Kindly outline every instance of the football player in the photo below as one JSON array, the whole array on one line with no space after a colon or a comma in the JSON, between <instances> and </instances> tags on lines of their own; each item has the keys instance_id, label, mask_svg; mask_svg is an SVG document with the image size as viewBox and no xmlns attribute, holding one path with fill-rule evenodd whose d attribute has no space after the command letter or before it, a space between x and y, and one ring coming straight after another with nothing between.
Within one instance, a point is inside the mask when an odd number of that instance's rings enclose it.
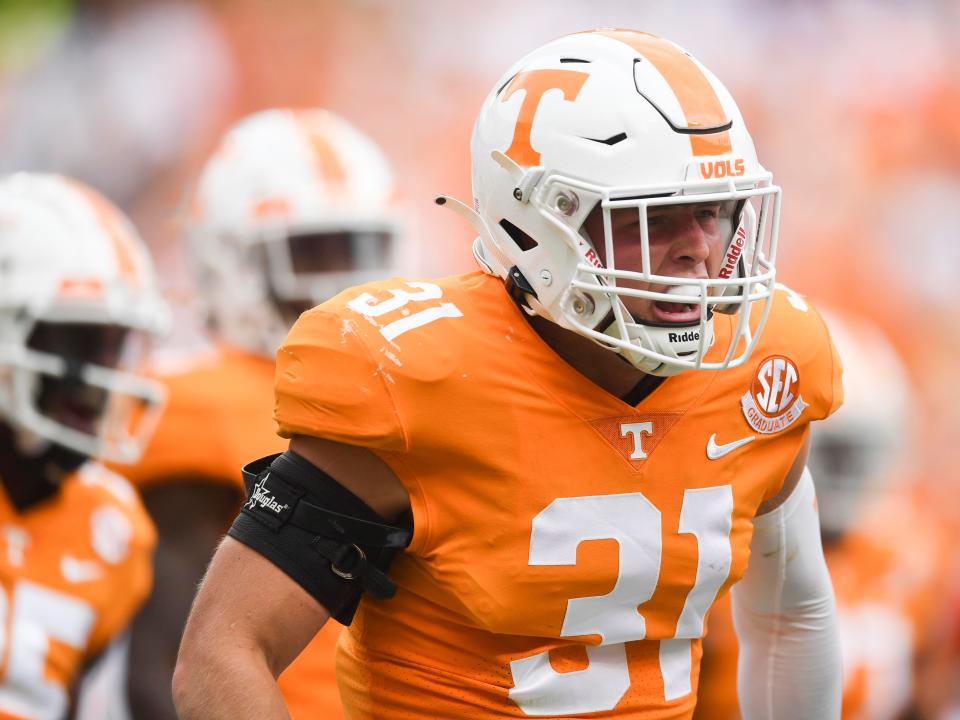
<instances>
[{"instance_id":1,"label":"football player","mask_svg":"<svg viewBox=\"0 0 960 720\"><path fill-rule=\"evenodd\" d=\"M525 56L505 73L480 109L472 140L474 195L472 206L438 197L474 223L479 272L431 281L397 279L355 287L301 316L277 353L275 417L290 449L248 464L249 499L212 562L186 627L173 690L183 719L287 717L274 678L329 616L349 627L338 644L338 682L348 718L561 717L591 713L608 718L689 718L694 708L705 613L734 583L741 642L741 697L747 718L838 718L840 706L840 652L833 594L823 557L811 474L805 469L810 421L830 415L841 402L840 365L822 320L801 297L774 284L780 190L759 162L737 106L720 82L686 51L666 40L637 31L604 29L563 37Z\"/></svg>"},{"instance_id":2,"label":"football player","mask_svg":"<svg viewBox=\"0 0 960 720\"><path fill-rule=\"evenodd\" d=\"M913 391L906 368L887 339L872 324L860 319L829 314L829 326L845 366L845 402L838 412L813 428L809 465L816 482L824 547L837 596L844 675L842 718L849 720L892 720L913 715L928 704L915 681L931 669L924 666L939 653L933 651L942 609L936 601L947 596L950 558L944 525L924 498L921 484L911 477L906 455L914 422ZM731 720L739 717L734 678L728 667L736 662L736 639L732 633L729 604L719 604L710 618L701 681L702 706L697 710L697 720ZM916 716L933 717L927 706Z\"/></svg>"},{"instance_id":3,"label":"football player","mask_svg":"<svg viewBox=\"0 0 960 720\"><path fill-rule=\"evenodd\" d=\"M42 720L67 718L80 675L124 629L150 589L154 530L131 485L90 458L127 462L136 460L162 406L163 388L134 372L145 335L162 331L167 319L166 307L157 293L150 258L131 224L110 202L89 187L60 176L23 173L0 177L0 534L0 651L4 659L0 672L0 717Z\"/></svg>"},{"instance_id":4,"label":"football player","mask_svg":"<svg viewBox=\"0 0 960 720\"><path fill-rule=\"evenodd\" d=\"M206 164L193 192L186 233L199 272L198 287L214 342L190 352L166 352L158 365L170 396L167 409L142 461L130 472L160 533L156 559L158 583L132 628L128 680L129 709L138 720L176 717L169 688L179 641L195 589L218 542L238 512L243 496L241 467L252 455L283 451L284 445L271 419L274 354L288 328L302 312L348 286L390 273L398 243L398 222L392 207L393 182L386 158L371 140L334 113L319 109L271 109L245 118L228 130ZM332 664L338 627L331 623L281 679L293 718L338 718L341 713Z\"/></svg>"}]
</instances>

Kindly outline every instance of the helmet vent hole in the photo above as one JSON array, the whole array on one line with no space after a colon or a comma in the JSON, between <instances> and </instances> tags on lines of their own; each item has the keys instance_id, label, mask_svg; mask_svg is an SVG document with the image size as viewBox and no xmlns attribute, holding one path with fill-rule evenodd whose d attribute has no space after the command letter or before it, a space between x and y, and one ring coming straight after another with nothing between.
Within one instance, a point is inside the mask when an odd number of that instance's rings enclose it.
<instances>
[{"instance_id":1,"label":"helmet vent hole","mask_svg":"<svg viewBox=\"0 0 960 720\"><path fill-rule=\"evenodd\" d=\"M525 252L538 246L538 242L529 235L506 219L501 219L499 224L521 250Z\"/></svg>"}]
</instances>

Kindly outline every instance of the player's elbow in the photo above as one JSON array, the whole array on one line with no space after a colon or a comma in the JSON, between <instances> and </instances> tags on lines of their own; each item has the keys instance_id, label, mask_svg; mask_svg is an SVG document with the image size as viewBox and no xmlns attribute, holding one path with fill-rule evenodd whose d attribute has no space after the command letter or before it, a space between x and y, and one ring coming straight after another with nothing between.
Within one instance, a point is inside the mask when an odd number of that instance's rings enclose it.
<instances>
[{"instance_id":1,"label":"player's elbow","mask_svg":"<svg viewBox=\"0 0 960 720\"><path fill-rule=\"evenodd\" d=\"M188 631L183 639L172 676L172 694L175 707L181 720L192 720L206 717L204 709L205 699L211 696L218 674L219 666L228 662L227 654L213 652Z\"/></svg>"},{"instance_id":2,"label":"player's elbow","mask_svg":"<svg viewBox=\"0 0 960 720\"><path fill-rule=\"evenodd\" d=\"M191 684L190 680L193 670L190 662L181 657L176 663L172 679L172 695L177 712L180 718L190 718L193 705L193 695L194 689Z\"/></svg>"},{"instance_id":3,"label":"player's elbow","mask_svg":"<svg viewBox=\"0 0 960 720\"><path fill-rule=\"evenodd\" d=\"M177 659L172 678L172 695L177 712L180 718L187 719L197 716L194 711L197 705L196 698L199 692L197 685L202 671L194 656L188 642L185 642Z\"/></svg>"}]
</instances>

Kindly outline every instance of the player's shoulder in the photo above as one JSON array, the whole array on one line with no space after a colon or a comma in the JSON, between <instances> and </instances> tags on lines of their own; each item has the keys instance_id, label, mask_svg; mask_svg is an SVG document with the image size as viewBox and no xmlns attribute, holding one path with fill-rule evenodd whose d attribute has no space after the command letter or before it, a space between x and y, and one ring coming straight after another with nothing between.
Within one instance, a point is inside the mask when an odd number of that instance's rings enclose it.
<instances>
[{"instance_id":1,"label":"player's shoulder","mask_svg":"<svg viewBox=\"0 0 960 720\"><path fill-rule=\"evenodd\" d=\"M826 324L814 305L808 298L792 288L778 282L772 297L770 309L758 343L758 350L773 350L780 349L790 353L801 361L813 358L831 348L832 344Z\"/></svg>"},{"instance_id":2,"label":"player's shoulder","mask_svg":"<svg viewBox=\"0 0 960 720\"><path fill-rule=\"evenodd\" d=\"M92 502L100 502L118 506L133 514L143 508L137 492L124 476L96 461L88 461L82 465L73 478L70 486L74 495L88 500Z\"/></svg>"},{"instance_id":3,"label":"player's shoulder","mask_svg":"<svg viewBox=\"0 0 960 720\"><path fill-rule=\"evenodd\" d=\"M199 434L208 437L235 427L237 418L246 419L268 410L274 375L274 364L271 358L259 356L221 343L215 343L178 367L176 371L159 376L168 391L167 405L158 430L158 436L173 435L176 443L183 445L195 442Z\"/></svg>"},{"instance_id":4,"label":"player's shoulder","mask_svg":"<svg viewBox=\"0 0 960 720\"><path fill-rule=\"evenodd\" d=\"M218 343L211 343L156 354L151 363L152 374L163 383L168 395L165 408L140 460L136 465L114 467L141 489L172 480L197 479L239 485L239 466L252 454L275 452L282 447L282 442L275 436L270 414L273 391L274 368L272 360Z\"/></svg>"},{"instance_id":5,"label":"player's shoulder","mask_svg":"<svg viewBox=\"0 0 960 720\"><path fill-rule=\"evenodd\" d=\"M166 385L169 393L169 402L174 403L191 401L192 405L209 407L205 399L215 395L221 403L229 398L229 393L224 392L228 388L235 389L261 377L269 377L272 373L270 359L257 356L212 340L203 344L174 350L165 349L155 353L151 360L150 373Z\"/></svg>"},{"instance_id":6,"label":"player's shoulder","mask_svg":"<svg viewBox=\"0 0 960 720\"><path fill-rule=\"evenodd\" d=\"M108 563L116 564L125 560L132 555L150 554L156 542L155 529L136 489L123 476L94 461L86 462L67 482L62 489L64 503L73 517L83 525L89 525L89 537L92 549Z\"/></svg>"},{"instance_id":7,"label":"player's shoulder","mask_svg":"<svg viewBox=\"0 0 960 720\"><path fill-rule=\"evenodd\" d=\"M94 657L126 626L148 593L152 582L153 553L156 543L156 531L134 488L122 476L91 460L64 482L55 505L44 521L56 525L49 535L51 543L60 543L59 559L46 567L46 575L69 594L81 598L96 611L96 622L87 641L87 654Z\"/></svg>"},{"instance_id":8,"label":"player's shoulder","mask_svg":"<svg viewBox=\"0 0 960 720\"><path fill-rule=\"evenodd\" d=\"M319 314L333 314L350 321L362 318L375 334L388 341L395 341L417 329L424 328L415 336L424 337L436 332L437 322L445 318L471 317L475 320L492 311L506 300L502 281L480 272L470 272L465 274L426 279L395 277L351 287L304 314L300 321L307 321Z\"/></svg>"},{"instance_id":9,"label":"player's shoulder","mask_svg":"<svg viewBox=\"0 0 960 720\"><path fill-rule=\"evenodd\" d=\"M366 363L397 377L436 377L457 364L462 356L470 355L477 344L482 344L494 325L501 321L509 302L501 281L479 272L427 280L393 278L353 287L302 315L281 347L280 355L296 347L310 346L324 349L330 361L340 358L355 363Z\"/></svg>"},{"instance_id":10,"label":"player's shoulder","mask_svg":"<svg viewBox=\"0 0 960 720\"><path fill-rule=\"evenodd\" d=\"M203 424L215 427L212 415L218 412L224 400L230 397L224 390L232 382L225 376L230 372L223 348L206 339L183 346L173 347L161 346L153 349L149 359L147 372L163 384L166 391L166 402L159 429L160 433L178 431L181 424L194 425L196 420L203 418Z\"/></svg>"},{"instance_id":11,"label":"player's shoulder","mask_svg":"<svg viewBox=\"0 0 960 720\"><path fill-rule=\"evenodd\" d=\"M405 417L410 398L442 394L448 383L470 371L495 345L495 339L503 337L494 330L512 308L501 282L479 272L430 280L391 279L353 287L300 316L277 352L275 417L283 435L303 433L387 449L397 449L406 445Z\"/></svg>"},{"instance_id":12,"label":"player's shoulder","mask_svg":"<svg viewBox=\"0 0 960 720\"><path fill-rule=\"evenodd\" d=\"M742 401L743 411L754 428L764 432L785 428L798 420L805 421L820 419L833 413L842 404L842 364L831 339L826 324L809 299L785 285L778 284L767 308L758 307L750 320L755 332L760 332L750 357L728 377L731 383L749 388Z\"/></svg>"}]
</instances>

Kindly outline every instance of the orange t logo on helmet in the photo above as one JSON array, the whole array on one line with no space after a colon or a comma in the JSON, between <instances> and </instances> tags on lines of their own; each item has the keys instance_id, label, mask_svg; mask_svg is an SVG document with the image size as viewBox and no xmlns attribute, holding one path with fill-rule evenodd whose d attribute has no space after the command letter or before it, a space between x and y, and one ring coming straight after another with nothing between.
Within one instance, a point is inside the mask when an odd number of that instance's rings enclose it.
<instances>
[{"instance_id":1,"label":"orange t logo on helmet","mask_svg":"<svg viewBox=\"0 0 960 720\"><path fill-rule=\"evenodd\" d=\"M512 143L504 153L521 166L537 166L540 161L540 153L533 148L530 141L533 121L543 95L550 89L559 89L563 94L564 99L571 102L575 100L588 76L588 73L555 69L540 69L520 72L514 76L506 88L501 101L506 102L517 90L524 89L526 93L522 103L516 124Z\"/></svg>"}]
</instances>

